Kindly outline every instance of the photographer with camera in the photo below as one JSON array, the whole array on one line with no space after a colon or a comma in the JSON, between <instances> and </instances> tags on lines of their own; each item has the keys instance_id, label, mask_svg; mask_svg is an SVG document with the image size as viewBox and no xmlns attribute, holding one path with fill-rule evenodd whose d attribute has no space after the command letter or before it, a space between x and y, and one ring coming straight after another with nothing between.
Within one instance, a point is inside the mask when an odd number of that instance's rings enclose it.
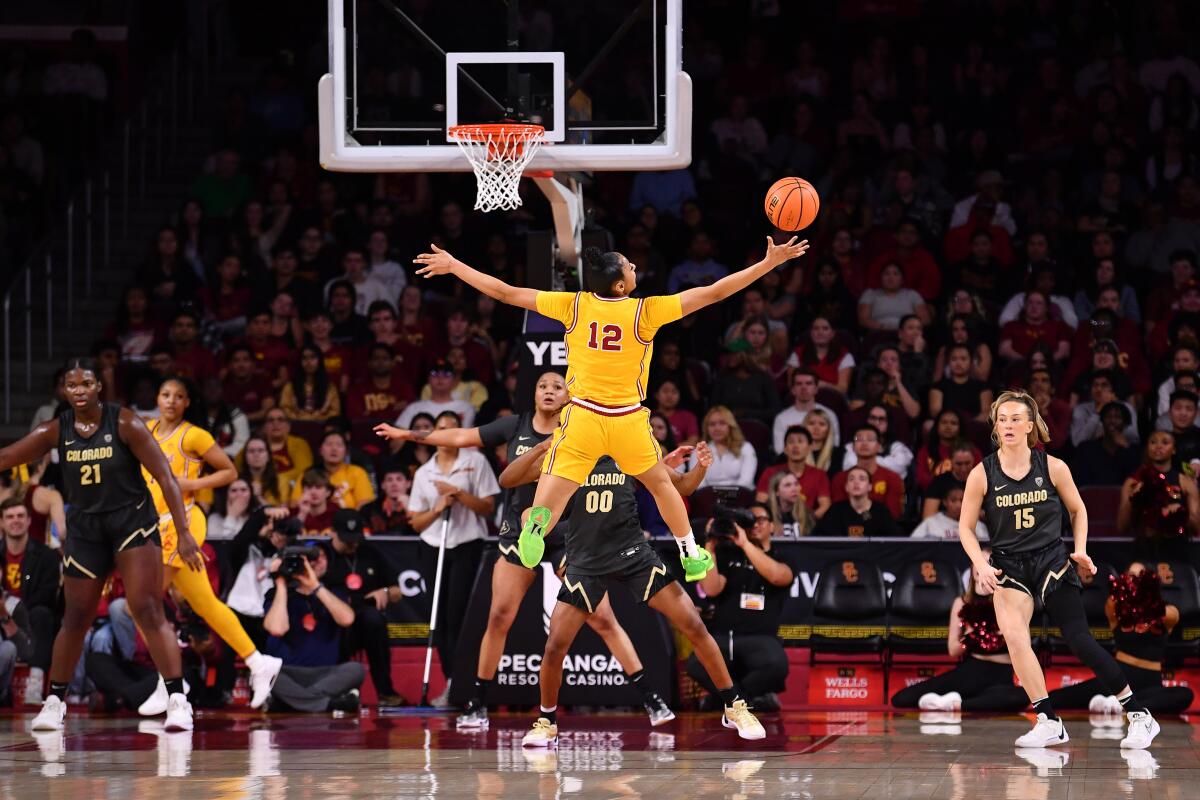
<instances>
[{"instance_id":1,"label":"photographer with camera","mask_svg":"<svg viewBox=\"0 0 1200 800\"><path fill-rule=\"evenodd\" d=\"M268 610L264 618L264 628L270 637L267 643L268 652L283 659L284 665L271 693L271 705L277 710L292 710L304 712L339 711L353 712L359 708L359 689L365 677L364 667L356 662L341 663L342 631L354 624L355 612L347 602L348 595L342 587L328 587L322 581L329 567L326 550L319 545L287 545L271 563L270 572L274 585L267 595Z\"/></svg>"},{"instance_id":2,"label":"photographer with camera","mask_svg":"<svg viewBox=\"0 0 1200 800\"><path fill-rule=\"evenodd\" d=\"M751 707L761 710L779 710L779 700L775 693L784 689L789 662L777 635L783 604L793 581L792 568L771 554L771 538L774 526L769 509L757 502L746 509L738 509L719 502L706 529L706 548L713 554L716 566L697 586L712 603L711 613L704 614L706 625L722 651L734 680L741 685ZM687 661L688 674L711 692L715 690L694 654Z\"/></svg>"},{"instance_id":3,"label":"photographer with camera","mask_svg":"<svg viewBox=\"0 0 1200 800\"><path fill-rule=\"evenodd\" d=\"M346 658L359 651L365 651L380 706L402 706L405 702L395 691L391 677L391 649L388 637L386 609L389 604L401 601L397 570L371 543L364 541L365 520L360 512L352 509L342 509L334 514L329 568L324 579L332 586L344 587L356 616L345 641L343 653Z\"/></svg>"}]
</instances>

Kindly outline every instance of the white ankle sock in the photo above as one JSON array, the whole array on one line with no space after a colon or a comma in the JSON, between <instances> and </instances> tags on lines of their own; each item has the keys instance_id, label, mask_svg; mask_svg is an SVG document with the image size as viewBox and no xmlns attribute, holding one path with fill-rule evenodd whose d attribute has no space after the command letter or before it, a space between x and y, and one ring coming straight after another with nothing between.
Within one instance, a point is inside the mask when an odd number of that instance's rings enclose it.
<instances>
[{"instance_id":1,"label":"white ankle sock","mask_svg":"<svg viewBox=\"0 0 1200 800\"><path fill-rule=\"evenodd\" d=\"M677 537L677 543L680 549L681 554L690 558L697 558L700 554L693 532L689 531L684 537Z\"/></svg>"}]
</instances>

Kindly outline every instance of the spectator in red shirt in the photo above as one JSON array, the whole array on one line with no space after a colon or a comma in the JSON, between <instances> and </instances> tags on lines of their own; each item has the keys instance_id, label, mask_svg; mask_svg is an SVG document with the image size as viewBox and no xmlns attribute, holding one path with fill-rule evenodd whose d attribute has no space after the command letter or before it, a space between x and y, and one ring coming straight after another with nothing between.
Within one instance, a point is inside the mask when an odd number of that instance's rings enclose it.
<instances>
[{"instance_id":1,"label":"spectator in red shirt","mask_svg":"<svg viewBox=\"0 0 1200 800\"><path fill-rule=\"evenodd\" d=\"M409 494L412 482L404 468L396 463L384 468L380 486L382 496L360 509L367 522L367 534L406 535L416 535L408 519Z\"/></svg>"},{"instance_id":2,"label":"spectator in red shirt","mask_svg":"<svg viewBox=\"0 0 1200 800\"><path fill-rule=\"evenodd\" d=\"M1029 393L1038 404L1040 413L1047 424L1051 438L1044 448L1052 454L1061 453L1066 446L1069 437L1072 412L1071 405L1056 396L1052 375L1049 369L1032 369L1027 380Z\"/></svg>"},{"instance_id":3,"label":"spectator in red shirt","mask_svg":"<svg viewBox=\"0 0 1200 800\"><path fill-rule=\"evenodd\" d=\"M794 349L787 361L790 385L792 371L802 368L812 371L818 377L818 387L832 389L844 395L848 392L856 361L851 353L836 337L836 332L828 319L817 315L812 321L806 335Z\"/></svg>"},{"instance_id":4,"label":"spectator in red shirt","mask_svg":"<svg viewBox=\"0 0 1200 800\"><path fill-rule=\"evenodd\" d=\"M876 459L881 449L881 437L878 429L870 425L862 425L855 430L853 440L857 463L852 469L865 469L871 478L869 496L872 501L882 503L887 507L893 518L899 519L902 512L904 497L904 485L902 479L894 472L878 464ZM845 488L848 470L837 473L834 477L831 486L831 498L833 503L849 499Z\"/></svg>"},{"instance_id":5,"label":"spectator in red shirt","mask_svg":"<svg viewBox=\"0 0 1200 800\"><path fill-rule=\"evenodd\" d=\"M364 380L356 381L350 390L347 401L347 414L353 420L390 421L396 419L409 402L415 399L412 384L397 374L394 368L394 352L390 346L378 342L370 346L367 362L367 374Z\"/></svg>"},{"instance_id":6,"label":"spectator in red shirt","mask_svg":"<svg viewBox=\"0 0 1200 800\"><path fill-rule=\"evenodd\" d=\"M444 348L441 331L437 323L423 311L423 297L421 287L414 285L408 285L400 294L400 308L399 331L411 347L423 352L441 352Z\"/></svg>"},{"instance_id":7,"label":"spectator in red shirt","mask_svg":"<svg viewBox=\"0 0 1200 800\"><path fill-rule=\"evenodd\" d=\"M655 410L669 422L677 445L694 445L699 439L699 430L697 417L690 411L680 408L681 394L679 387L673 379L663 379L654 392Z\"/></svg>"},{"instance_id":8,"label":"spectator in red shirt","mask_svg":"<svg viewBox=\"0 0 1200 800\"><path fill-rule=\"evenodd\" d=\"M801 267L804 271L803 293L807 298L817 287L817 276L820 266L831 261L839 268L844 285L855 298L864 290L863 277L866 270L866 264L856 248L856 243L850 229L844 226L836 229L830 241L829 258L804 260Z\"/></svg>"},{"instance_id":9,"label":"spectator in red shirt","mask_svg":"<svg viewBox=\"0 0 1200 800\"><path fill-rule=\"evenodd\" d=\"M941 272L931 253L921 245L918 224L910 219L904 219L897 226L895 234L895 245L875 258L868 269L867 278L867 288L882 288L881 273L884 267L890 263L898 263L904 272L906 285L920 294L924 300L931 301L937 298L941 290Z\"/></svg>"},{"instance_id":10,"label":"spectator in red shirt","mask_svg":"<svg viewBox=\"0 0 1200 800\"><path fill-rule=\"evenodd\" d=\"M328 312L324 310L317 310L304 322L304 327L312 344L321 352L327 376L330 382L343 394L348 390L352 374L356 371L357 360L354 348L333 342L332 333L334 324Z\"/></svg>"},{"instance_id":11,"label":"spectator in red shirt","mask_svg":"<svg viewBox=\"0 0 1200 800\"><path fill-rule=\"evenodd\" d=\"M204 304L212 321L217 325L223 337L232 337L241 333L244 328L245 317L252 303L252 291L245 283L241 260L237 255L232 253L225 256L218 264L216 270L217 280L215 286L208 286L203 290Z\"/></svg>"},{"instance_id":12,"label":"spectator in red shirt","mask_svg":"<svg viewBox=\"0 0 1200 800\"><path fill-rule=\"evenodd\" d=\"M398 319L394 307L385 301L377 301L368 308L368 324L375 343L388 345L394 353L394 368L400 376L414 386L418 384L425 374L426 356L420 349L414 348L398 329Z\"/></svg>"},{"instance_id":13,"label":"spectator in red shirt","mask_svg":"<svg viewBox=\"0 0 1200 800\"><path fill-rule=\"evenodd\" d=\"M470 310L465 306L455 306L449 313L446 319L446 333L445 337L446 347L440 356L444 358L449 348L454 347L461 348L466 359L468 370L472 373L472 377L488 388L495 383L495 369L490 342L481 341L479 337L480 331L475 327Z\"/></svg>"},{"instance_id":14,"label":"spectator in red shirt","mask_svg":"<svg viewBox=\"0 0 1200 800\"><path fill-rule=\"evenodd\" d=\"M241 409L250 423L262 422L267 412L276 405L270 380L255 370L255 358L253 353L247 346L234 346L229 350L226 361L227 365L226 376L223 383L223 397L226 403Z\"/></svg>"},{"instance_id":15,"label":"spectator in red shirt","mask_svg":"<svg viewBox=\"0 0 1200 800\"><path fill-rule=\"evenodd\" d=\"M199 343L199 316L188 309L175 314L168 334L175 365L175 374L180 377L188 378L198 385L211 376L218 376L219 366L213 353Z\"/></svg>"},{"instance_id":16,"label":"spectator in red shirt","mask_svg":"<svg viewBox=\"0 0 1200 800\"><path fill-rule=\"evenodd\" d=\"M1039 343L1051 350L1055 362L1063 362L1070 356L1072 332L1069 326L1050 317L1047 298L1040 292L1033 290L1027 292L1023 309L1019 318L1006 324L1001 330L998 354L1011 362L1025 360Z\"/></svg>"},{"instance_id":17,"label":"spectator in red shirt","mask_svg":"<svg viewBox=\"0 0 1200 800\"><path fill-rule=\"evenodd\" d=\"M134 285L126 288L118 314L117 321L105 331L104 338L117 341L120 345L121 359L125 361L142 362L147 359L152 348L164 338L166 332L161 321L151 317L149 313L149 297L146 289L140 285Z\"/></svg>"},{"instance_id":18,"label":"spectator in red shirt","mask_svg":"<svg viewBox=\"0 0 1200 800\"><path fill-rule=\"evenodd\" d=\"M951 470L953 450L962 442L962 420L958 412L951 409L945 409L938 414L925 442L918 451L916 458L916 480L918 488L924 493L935 477ZM982 454L973 449L976 462L982 459Z\"/></svg>"},{"instance_id":19,"label":"spectator in red shirt","mask_svg":"<svg viewBox=\"0 0 1200 800\"><path fill-rule=\"evenodd\" d=\"M831 505L829 479L824 471L807 463L812 450L812 435L803 425L793 425L786 430L784 451L786 458L785 462L768 467L759 478L756 488L756 502L767 502L772 478L777 474L785 471L795 476L799 483L802 497L816 519L820 519Z\"/></svg>"},{"instance_id":20,"label":"spectator in red shirt","mask_svg":"<svg viewBox=\"0 0 1200 800\"><path fill-rule=\"evenodd\" d=\"M289 378L288 366L296 356L285 343L270 335L272 317L270 310L264 307L257 307L248 314L245 339L238 345L246 347L253 353L257 364L257 371L270 380L273 388L277 391Z\"/></svg>"},{"instance_id":21,"label":"spectator in red shirt","mask_svg":"<svg viewBox=\"0 0 1200 800\"><path fill-rule=\"evenodd\" d=\"M340 506L332 499L333 487L326 473L318 468L311 468L305 471L301 483L301 493L298 505L293 512L293 516L300 518L304 537L329 537L332 533L333 516Z\"/></svg>"}]
</instances>

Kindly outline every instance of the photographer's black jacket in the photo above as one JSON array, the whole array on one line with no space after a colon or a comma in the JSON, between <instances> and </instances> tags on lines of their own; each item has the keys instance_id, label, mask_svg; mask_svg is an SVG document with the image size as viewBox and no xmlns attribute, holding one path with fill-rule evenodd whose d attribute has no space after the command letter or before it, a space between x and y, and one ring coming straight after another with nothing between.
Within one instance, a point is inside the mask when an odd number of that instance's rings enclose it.
<instances>
[{"instance_id":1,"label":"photographer's black jacket","mask_svg":"<svg viewBox=\"0 0 1200 800\"><path fill-rule=\"evenodd\" d=\"M357 609L365 603L365 595L378 589L397 585L398 572L387 559L368 541L362 541L354 555L340 554L331 546L327 552L328 568L322 582L329 586L336 586L350 598L351 605ZM362 582L358 589L352 589L347 581L351 574L357 574Z\"/></svg>"},{"instance_id":2,"label":"photographer's black jacket","mask_svg":"<svg viewBox=\"0 0 1200 800\"><path fill-rule=\"evenodd\" d=\"M720 594L710 598L715 605L712 616L706 620L707 627L720 643L721 637L731 632L736 635L777 635L783 606L791 586L774 586L761 575L741 549L731 545L720 545L716 552L717 571L726 578L725 588ZM762 600L762 610L754 610L760 596ZM781 562L771 551L766 556Z\"/></svg>"}]
</instances>

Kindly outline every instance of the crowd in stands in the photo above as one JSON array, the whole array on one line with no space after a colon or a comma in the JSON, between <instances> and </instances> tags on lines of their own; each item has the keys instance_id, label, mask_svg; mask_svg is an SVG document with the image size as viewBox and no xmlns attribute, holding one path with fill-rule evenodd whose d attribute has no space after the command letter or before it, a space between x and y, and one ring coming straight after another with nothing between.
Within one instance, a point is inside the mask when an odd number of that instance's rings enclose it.
<instances>
[{"instance_id":1,"label":"crowd in stands","mask_svg":"<svg viewBox=\"0 0 1200 800\"><path fill-rule=\"evenodd\" d=\"M883 33L835 36L780 23L799 11L780 4L689 3L684 60L695 86L694 164L675 173L596 173L586 189L591 223L638 267L640 294L671 292L711 281L761 258L766 227L758 202L773 179L793 173L813 181L822 199L809 250L730 301L665 328L656 341L648 398L656 437L668 448L705 439L715 455L703 486L733 486L761 504L779 535L955 537L964 479L990 448L989 406L1001 389L1024 386L1036 399L1053 437L1046 450L1068 461L1082 487L1110 487L1121 503L1113 529L1155 552L1172 544L1157 520L1183 507L1183 536L1200 524L1194 469L1200 460L1200 162L1200 68L1182 34L1196 23L1196 7L1163 0L1129 7L1119 36L1100 15L1082 17L1052 2L978 3L969 31L948 10ZM358 508L372 534L418 535L445 503L476 520L456 526L457 545L485 537L495 516L491 504L459 501L438 475L437 449L410 442L393 450L370 432L382 420L415 429L479 425L514 410L521 315L449 279L416 279L411 260L432 241L481 270L524 285L524 232L551 226L536 192L516 212L471 213L473 182L458 175L322 173L314 153L313 78L280 59L248 90L234 91L189 199L165 219L93 352L103 366L106 396L153 418L156 386L167 376L183 376L195 386L190 414L237 462L241 480L206 500L210 539L234 541L233 576L275 553L262 515L292 514L308 536L329 536L337 508ZM251 579L231 587L240 614L263 617L265 590ZM494 473L503 468L503 450L482 452ZM1150 498L1147 466L1167 484ZM479 501L499 491L481 481Z\"/></svg>"}]
</instances>

